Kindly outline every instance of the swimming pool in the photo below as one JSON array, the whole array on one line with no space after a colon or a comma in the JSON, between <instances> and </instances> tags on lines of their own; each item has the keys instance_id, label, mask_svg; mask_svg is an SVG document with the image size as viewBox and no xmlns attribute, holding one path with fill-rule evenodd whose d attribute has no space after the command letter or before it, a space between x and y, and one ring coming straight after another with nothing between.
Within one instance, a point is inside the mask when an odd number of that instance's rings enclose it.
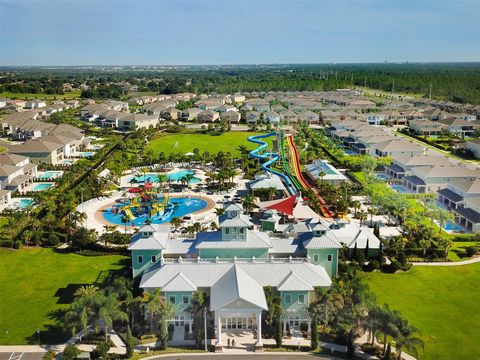
<instances>
[{"instance_id":1,"label":"swimming pool","mask_svg":"<svg viewBox=\"0 0 480 360\"><path fill-rule=\"evenodd\" d=\"M135 181L139 183L142 183L146 181L149 181L153 183L157 183L158 181L158 175L161 173L147 173L144 175L137 176L133 176L130 178L130 182ZM188 174L195 175L194 171L190 170L181 170L171 174L167 174L167 178L171 181L175 182L177 181ZM190 183L196 183L201 182L199 178L194 177L191 181Z\"/></svg>"},{"instance_id":2,"label":"swimming pool","mask_svg":"<svg viewBox=\"0 0 480 360\"><path fill-rule=\"evenodd\" d=\"M91 145L91 148L94 150L99 150L103 148L103 145Z\"/></svg>"},{"instance_id":3,"label":"swimming pool","mask_svg":"<svg viewBox=\"0 0 480 360\"><path fill-rule=\"evenodd\" d=\"M39 179L47 180L52 178L56 178L62 176L63 174L63 172L61 171L46 171L38 176Z\"/></svg>"},{"instance_id":4,"label":"swimming pool","mask_svg":"<svg viewBox=\"0 0 480 360\"><path fill-rule=\"evenodd\" d=\"M13 209L18 209L22 210L33 204L34 200L31 198L22 198L18 199L13 199L14 201L10 207Z\"/></svg>"},{"instance_id":5,"label":"swimming pool","mask_svg":"<svg viewBox=\"0 0 480 360\"><path fill-rule=\"evenodd\" d=\"M358 153L353 150L347 149L343 151L345 152L344 153L347 155L353 156L355 155L359 155Z\"/></svg>"},{"instance_id":6,"label":"swimming pool","mask_svg":"<svg viewBox=\"0 0 480 360\"><path fill-rule=\"evenodd\" d=\"M378 179L385 180L389 179L389 178L386 174L382 173L375 173L375 175Z\"/></svg>"},{"instance_id":7,"label":"swimming pool","mask_svg":"<svg viewBox=\"0 0 480 360\"><path fill-rule=\"evenodd\" d=\"M83 152L77 152L77 155L81 157L92 157L97 153L93 151L85 151Z\"/></svg>"},{"instance_id":8,"label":"swimming pool","mask_svg":"<svg viewBox=\"0 0 480 360\"><path fill-rule=\"evenodd\" d=\"M394 190L399 193L405 193L403 194L411 193L411 191L407 189L404 185L396 184L392 184L388 185Z\"/></svg>"},{"instance_id":9,"label":"swimming pool","mask_svg":"<svg viewBox=\"0 0 480 360\"><path fill-rule=\"evenodd\" d=\"M32 190L33 191L42 191L48 189L54 185L53 183L39 183L33 187Z\"/></svg>"},{"instance_id":10,"label":"swimming pool","mask_svg":"<svg viewBox=\"0 0 480 360\"><path fill-rule=\"evenodd\" d=\"M151 218L147 215L143 215L135 218L133 222L135 226L142 226L149 217L151 219L152 223L157 224L168 222L173 218L177 217L180 218L187 214L203 209L208 205L205 200L198 198L174 197L176 198L170 198L169 204L174 204L173 212L170 213L165 216L160 215L156 215ZM103 212L104 219L117 225L126 225L122 222L123 214L113 213L110 207ZM129 221L126 226L131 226L133 221Z\"/></svg>"},{"instance_id":11,"label":"swimming pool","mask_svg":"<svg viewBox=\"0 0 480 360\"><path fill-rule=\"evenodd\" d=\"M443 225L443 229L446 231L449 231L457 233L465 233L466 231L466 229L459 225L453 222L449 221Z\"/></svg>"},{"instance_id":12,"label":"swimming pool","mask_svg":"<svg viewBox=\"0 0 480 360\"><path fill-rule=\"evenodd\" d=\"M75 162L72 160L64 159L61 163L63 165L71 165Z\"/></svg>"}]
</instances>

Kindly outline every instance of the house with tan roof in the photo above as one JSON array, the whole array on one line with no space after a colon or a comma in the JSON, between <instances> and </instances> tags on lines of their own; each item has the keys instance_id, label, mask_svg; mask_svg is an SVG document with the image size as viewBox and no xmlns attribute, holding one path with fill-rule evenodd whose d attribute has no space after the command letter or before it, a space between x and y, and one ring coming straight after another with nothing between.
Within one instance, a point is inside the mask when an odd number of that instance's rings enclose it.
<instances>
[{"instance_id":1,"label":"house with tan roof","mask_svg":"<svg viewBox=\"0 0 480 360\"><path fill-rule=\"evenodd\" d=\"M141 129L155 128L158 125L159 121L155 116L151 116L146 114L140 114L134 113L136 114L127 114L119 119L117 128L122 131L131 131Z\"/></svg>"},{"instance_id":2,"label":"house with tan roof","mask_svg":"<svg viewBox=\"0 0 480 360\"><path fill-rule=\"evenodd\" d=\"M219 120L220 116L218 112L211 110L205 110L197 114L197 121L201 123L210 123Z\"/></svg>"},{"instance_id":3,"label":"house with tan roof","mask_svg":"<svg viewBox=\"0 0 480 360\"><path fill-rule=\"evenodd\" d=\"M474 170L463 166L453 165L441 166L438 165L434 166L421 166L413 167L410 175L404 177L405 186L411 191L415 193L432 193L446 187L448 183L454 181L458 182L463 181L465 182L474 180L480 176L480 170Z\"/></svg>"},{"instance_id":4,"label":"house with tan roof","mask_svg":"<svg viewBox=\"0 0 480 360\"><path fill-rule=\"evenodd\" d=\"M378 157L395 156L411 156L424 154L425 150L423 147L407 140L401 139L394 139L373 145L372 144L373 154Z\"/></svg>"},{"instance_id":5,"label":"house with tan roof","mask_svg":"<svg viewBox=\"0 0 480 360\"><path fill-rule=\"evenodd\" d=\"M35 139L31 139L20 145L11 146L9 150L11 154L16 154L24 156L29 157L31 161L36 164L45 163L55 165L61 164L64 159L64 145L55 142L46 141L41 138L37 138Z\"/></svg>"},{"instance_id":6,"label":"house with tan roof","mask_svg":"<svg viewBox=\"0 0 480 360\"><path fill-rule=\"evenodd\" d=\"M449 166L453 165L453 164L449 157L445 156L419 155L413 156L394 156L392 159L392 164L385 167L385 174L389 177L395 179L400 179L412 173L412 168L416 167L429 166Z\"/></svg>"},{"instance_id":7,"label":"house with tan roof","mask_svg":"<svg viewBox=\"0 0 480 360\"><path fill-rule=\"evenodd\" d=\"M421 119L419 120L410 120L408 123L411 130L417 134L423 136L440 136L443 130L447 130L447 126L439 121L425 120Z\"/></svg>"},{"instance_id":8,"label":"house with tan roof","mask_svg":"<svg viewBox=\"0 0 480 360\"><path fill-rule=\"evenodd\" d=\"M464 120L459 118L446 118L438 121L446 126L448 131L456 134L462 137L468 137L473 136L476 130L480 128L480 125L473 122Z\"/></svg>"},{"instance_id":9,"label":"house with tan roof","mask_svg":"<svg viewBox=\"0 0 480 360\"><path fill-rule=\"evenodd\" d=\"M220 114L220 120L227 123L239 123L241 118L241 114L237 111L233 110L229 110Z\"/></svg>"},{"instance_id":10,"label":"house with tan roof","mask_svg":"<svg viewBox=\"0 0 480 360\"><path fill-rule=\"evenodd\" d=\"M197 120L197 117L200 112L202 112L202 110L197 108L187 108L189 109L182 110L180 114L180 119L183 121L192 121Z\"/></svg>"}]
</instances>

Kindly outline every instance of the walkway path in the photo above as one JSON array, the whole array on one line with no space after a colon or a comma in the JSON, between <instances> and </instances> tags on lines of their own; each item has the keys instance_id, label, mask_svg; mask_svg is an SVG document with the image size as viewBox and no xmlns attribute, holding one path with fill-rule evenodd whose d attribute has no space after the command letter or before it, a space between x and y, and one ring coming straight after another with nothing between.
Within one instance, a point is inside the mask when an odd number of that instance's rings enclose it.
<instances>
[{"instance_id":1,"label":"walkway path","mask_svg":"<svg viewBox=\"0 0 480 360\"><path fill-rule=\"evenodd\" d=\"M480 257L476 257L471 259L461 261L453 262L422 262L412 263L413 266L447 266L445 267L452 266L459 266L472 264L480 262Z\"/></svg>"}]
</instances>

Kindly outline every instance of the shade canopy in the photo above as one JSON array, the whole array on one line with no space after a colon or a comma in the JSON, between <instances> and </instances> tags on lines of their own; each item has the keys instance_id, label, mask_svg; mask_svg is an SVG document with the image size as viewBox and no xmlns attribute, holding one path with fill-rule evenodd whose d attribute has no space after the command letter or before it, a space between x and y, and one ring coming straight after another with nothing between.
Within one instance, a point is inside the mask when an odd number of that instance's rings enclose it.
<instances>
[{"instance_id":1,"label":"shade canopy","mask_svg":"<svg viewBox=\"0 0 480 360\"><path fill-rule=\"evenodd\" d=\"M293 217L294 213L294 208L297 197L297 195L292 195L292 196L285 198L269 201L263 202L259 202L257 205L262 208L270 209L279 211L285 214L292 215Z\"/></svg>"}]
</instances>

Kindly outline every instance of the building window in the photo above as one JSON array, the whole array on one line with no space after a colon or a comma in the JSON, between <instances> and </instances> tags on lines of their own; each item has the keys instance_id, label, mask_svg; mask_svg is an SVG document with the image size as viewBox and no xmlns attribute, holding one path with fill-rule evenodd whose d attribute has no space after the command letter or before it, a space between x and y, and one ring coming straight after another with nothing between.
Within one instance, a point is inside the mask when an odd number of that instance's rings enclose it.
<instances>
[{"instance_id":1,"label":"building window","mask_svg":"<svg viewBox=\"0 0 480 360\"><path fill-rule=\"evenodd\" d=\"M285 302L286 304L290 304L291 302L291 296L290 294L286 294L285 297Z\"/></svg>"},{"instance_id":2,"label":"building window","mask_svg":"<svg viewBox=\"0 0 480 360\"><path fill-rule=\"evenodd\" d=\"M182 300L183 302L183 304L188 304L189 302L189 297L187 296L183 296Z\"/></svg>"},{"instance_id":3,"label":"building window","mask_svg":"<svg viewBox=\"0 0 480 360\"><path fill-rule=\"evenodd\" d=\"M230 229L229 228L225 228L225 234L228 235L229 235L230 231L229 232Z\"/></svg>"},{"instance_id":4,"label":"building window","mask_svg":"<svg viewBox=\"0 0 480 360\"><path fill-rule=\"evenodd\" d=\"M169 299L170 303L175 304L176 302L176 297L174 296L170 296Z\"/></svg>"},{"instance_id":5,"label":"building window","mask_svg":"<svg viewBox=\"0 0 480 360\"><path fill-rule=\"evenodd\" d=\"M157 261L157 257L154 255L152 256L151 257L151 262L154 263Z\"/></svg>"},{"instance_id":6,"label":"building window","mask_svg":"<svg viewBox=\"0 0 480 360\"><path fill-rule=\"evenodd\" d=\"M239 230L240 234L244 234L244 228L240 228Z\"/></svg>"},{"instance_id":7,"label":"building window","mask_svg":"<svg viewBox=\"0 0 480 360\"><path fill-rule=\"evenodd\" d=\"M299 294L298 297L298 303L300 304L304 304L305 302L305 295L303 294Z\"/></svg>"},{"instance_id":8,"label":"building window","mask_svg":"<svg viewBox=\"0 0 480 360\"><path fill-rule=\"evenodd\" d=\"M319 254L314 254L313 259L314 262L319 262Z\"/></svg>"},{"instance_id":9,"label":"building window","mask_svg":"<svg viewBox=\"0 0 480 360\"><path fill-rule=\"evenodd\" d=\"M332 262L332 260L333 256L330 254L328 255L327 256L327 260L328 262Z\"/></svg>"},{"instance_id":10,"label":"building window","mask_svg":"<svg viewBox=\"0 0 480 360\"><path fill-rule=\"evenodd\" d=\"M137 262L140 264L144 263L143 262L143 256L138 256L137 258Z\"/></svg>"}]
</instances>

